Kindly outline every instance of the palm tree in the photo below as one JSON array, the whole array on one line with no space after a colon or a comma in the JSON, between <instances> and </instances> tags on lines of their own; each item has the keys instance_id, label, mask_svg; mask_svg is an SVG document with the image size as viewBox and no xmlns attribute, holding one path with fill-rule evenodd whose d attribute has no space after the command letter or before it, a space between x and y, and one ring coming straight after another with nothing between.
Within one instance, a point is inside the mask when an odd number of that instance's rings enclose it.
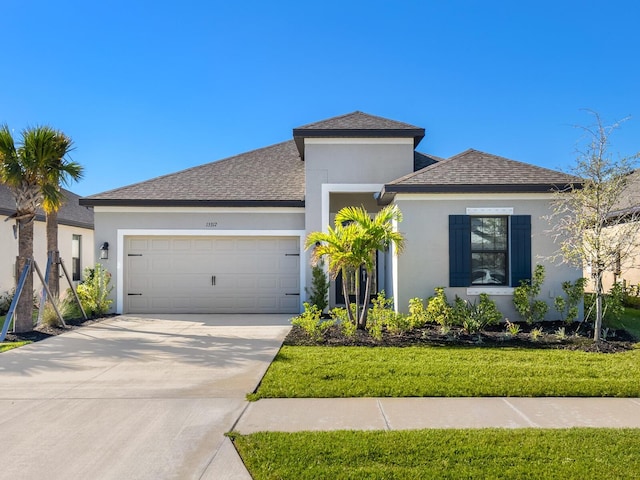
<instances>
[{"instance_id":1,"label":"palm tree","mask_svg":"<svg viewBox=\"0 0 640 480\"><path fill-rule=\"evenodd\" d=\"M402 252L404 245L404 238L402 234L396 231L394 223L402 220L402 214L396 205L385 206L373 219L363 207L345 207L336 214L334 228L329 227L328 232L314 232L309 235L306 241L306 249L313 247L312 262L316 263L324 256L329 257L328 270L330 275L334 280L341 271L343 278L343 292L349 317L361 329L365 329L368 307L368 302L371 292L371 284L375 266L375 257L378 250L384 251L394 244L396 253ZM351 310L351 305L347 289L346 274L350 271L357 271L361 266L365 269L367 276L364 297L365 301L361 311L359 306L360 282L359 275L356 275L356 314L354 319Z\"/></svg>"},{"instance_id":2,"label":"palm tree","mask_svg":"<svg viewBox=\"0 0 640 480\"><path fill-rule=\"evenodd\" d=\"M360 262L352 248L353 243L358 233L356 225L346 225L336 222L335 229L329 226L327 232L313 232L308 235L305 244L306 249L313 248L311 262L313 266L317 266L321 262L323 257L328 257L327 267L330 278L335 280L340 273L346 279L347 272L351 269L357 268L360 264ZM357 323L352 311L346 280L342 285L348 317L352 322Z\"/></svg>"},{"instance_id":3,"label":"palm tree","mask_svg":"<svg viewBox=\"0 0 640 480\"><path fill-rule=\"evenodd\" d=\"M354 251L366 273L366 282L364 300L361 313L359 311L358 328L365 328L373 275L375 266L376 252L386 250L393 244L395 248L394 254L399 254L404 248L404 236L399 232L395 231L395 223L402 221L402 214L397 205L388 205L382 209L372 218L363 207L345 207L336 214L335 222L346 223L356 225L359 231L356 242L354 242ZM359 299L359 275L356 275L356 303Z\"/></svg>"},{"instance_id":4,"label":"palm tree","mask_svg":"<svg viewBox=\"0 0 640 480\"><path fill-rule=\"evenodd\" d=\"M49 288L54 300L59 297L59 274L58 261L59 257L58 240L58 226L57 215L59 208L63 205L65 198L61 190L61 185L67 186L72 181L77 181L82 178L83 170L82 166L65 158L73 148L73 140L58 130L56 137L56 156L47 167L48 174L45 182L42 186L43 200L42 206L46 214L46 226L47 252L52 255L52 261L48 282Z\"/></svg>"},{"instance_id":5,"label":"palm tree","mask_svg":"<svg viewBox=\"0 0 640 480\"><path fill-rule=\"evenodd\" d=\"M69 167L60 156L62 141L59 132L47 126L41 126L24 129L21 133L21 143L17 147L7 124L0 127L0 178L11 190L16 201L16 212L13 216L18 224L18 257L16 263L17 272L21 272L28 259L33 258L33 222L38 208L42 203L46 192L51 195L52 180L55 176L54 171L59 169L58 178L62 178ZM33 327L32 317L33 305L32 293L33 289L32 271L27 277L22 294L17 305L14 325L17 332L31 331Z\"/></svg>"}]
</instances>

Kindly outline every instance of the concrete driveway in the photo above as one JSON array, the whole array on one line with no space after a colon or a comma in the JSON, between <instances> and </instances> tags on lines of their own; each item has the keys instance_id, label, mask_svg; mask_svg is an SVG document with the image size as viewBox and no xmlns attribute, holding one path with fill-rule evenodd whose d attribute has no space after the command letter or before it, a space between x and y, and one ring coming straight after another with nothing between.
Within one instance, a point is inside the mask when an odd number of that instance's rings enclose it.
<instances>
[{"instance_id":1,"label":"concrete driveway","mask_svg":"<svg viewBox=\"0 0 640 480\"><path fill-rule=\"evenodd\" d=\"M2 478L41 479L168 479L233 478L233 468L219 452L230 448L222 433L229 431L246 406L245 395L255 389L289 330L289 315L163 315L159 316L120 316L24 347L0 354L0 470Z\"/></svg>"}]
</instances>

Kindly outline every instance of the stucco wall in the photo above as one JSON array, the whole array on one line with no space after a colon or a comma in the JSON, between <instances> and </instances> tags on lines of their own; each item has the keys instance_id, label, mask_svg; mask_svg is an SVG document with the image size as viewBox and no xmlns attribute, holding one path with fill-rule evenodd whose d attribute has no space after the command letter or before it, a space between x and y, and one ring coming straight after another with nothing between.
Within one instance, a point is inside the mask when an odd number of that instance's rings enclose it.
<instances>
[{"instance_id":1,"label":"stucco wall","mask_svg":"<svg viewBox=\"0 0 640 480\"><path fill-rule=\"evenodd\" d=\"M95 260L94 241L94 230L69 226L60 224L58 231L58 239L60 254L71 276L72 269L72 235L81 235L81 268L93 265ZM0 225L0 244L4 253L0 256L0 293L6 292L15 287L16 280L14 276L15 261L18 253L18 241L14 236L12 227L15 223L11 221L6 222L2 221ZM43 273L47 263L46 244L46 227L43 221L34 221L34 257ZM61 291L67 288L66 280L61 279ZM36 276L34 280L34 285L39 288L40 283Z\"/></svg>"},{"instance_id":2,"label":"stucco wall","mask_svg":"<svg viewBox=\"0 0 640 480\"><path fill-rule=\"evenodd\" d=\"M398 290L395 294L400 312L406 312L409 299L415 297L426 298L432 295L436 287L443 286L450 301L457 295L471 301L478 300L476 295L467 295L467 288L449 288L449 249L448 216L454 214L465 215L467 207L476 208L513 207L513 215L531 215L532 229L532 270L536 263L544 264L546 271L546 277L540 297L550 305L546 320L557 319L557 314L553 308L553 298L562 294L561 283L568 280L573 281L582 276L581 270L567 265L560 266L551 263L548 258L556 249L552 237L544 233L549 227L547 221L542 217L550 212L550 200L542 195L442 195L397 195L395 200L403 214L405 220L399 224L399 230L405 235L406 241L405 252L397 258L398 278ZM505 317L511 320L521 320L512 304L512 295L490 295ZM489 293L492 287L485 287Z\"/></svg>"},{"instance_id":3,"label":"stucco wall","mask_svg":"<svg viewBox=\"0 0 640 480\"><path fill-rule=\"evenodd\" d=\"M379 186L412 172L414 154L413 139L363 138L323 138L325 139L305 139L305 172L306 180L305 209L306 213L305 228L307 232L322 231L332 219L336 212L345 205L358 206L362 204L373 213L379 209L372 195L380 190ZM322 218L323 184L338 185L377 185L371 191L352 193L345 191L329 193L330 205L326 213L330 216L326 219ZM309 289L311 280L310 254L308 251L305 258L307 285ZM330 292L330 303L334 305L334 289L332 284ZM352 192L357 192L356 186Z\"/></svg>"},{"instance_id":4,"label":"stucco wall","mask_svg":"<svg viewBox=\"0 0 640 480\"><path fill-rule=\"evenodd\" d=\"M141 207L136 208L120 207L94 207L96 227L94 245L94 250L98 253L99 246L105 242L109 242L109 259L99 260L112 275L113 290L111 296L114 301L112 311L116 311L116 297L118 289L118 230L135 230L144 234L144 230L153 231L166 231L169 236L172 230L179 232L189 231L199 235L215 235L217 231L288 231L304 229L304 209L300 208L197 208L167 208Z\"/></svg>"}]
</instances>

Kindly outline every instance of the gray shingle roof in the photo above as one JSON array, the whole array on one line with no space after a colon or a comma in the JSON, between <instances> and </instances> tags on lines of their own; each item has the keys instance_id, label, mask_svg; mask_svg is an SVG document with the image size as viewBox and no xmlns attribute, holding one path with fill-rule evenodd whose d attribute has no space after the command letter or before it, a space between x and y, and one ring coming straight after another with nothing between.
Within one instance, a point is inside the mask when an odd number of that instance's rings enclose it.
<instances>
[{"instance_id":1,"label":"gray shingle roof","mask_svg":"<svg viewBox=\"0 0 640 480\"><path fill-rule=\"evenodd\" d=\"M304 156L304 138L317 137L361 137L408 138L414 138L414 147L420 143L425 134L424 128L418 127L405 123L356 111L351 113L312 123L293 129L293 136L300 154Z\"/></svg>"},{"instance_id":2,"label":"gray shingle roof","mask_svg":"<svg viewBox=\"0 0 640 480\"><path fill-rule=\"evenodd\" d=\"M80 206L79 201L80 197L72 192L62 189L64 195L66 200L58 212L58 223L64 225L75 226L83 228L94 229L94 216L92 207ZM0 184L0 215L4 215L8 216L14 214L16 210L15 200L9 188L5 184ZM46 216L40 208L36 217L36 221L44 221Z\"/></svg>"},{"instance_id":3,"label":"gray shingle roof","mask_svg":"<svg viewBox=\"0 0 640 480\"><path fill-rule=\"evenodd\" d=\"M615 211L614 216L618 215L631 214L637 217L640 212L640 168L630 173L626 178L626 183L622 191L618 196L618 200L614 206Z\"/></svg>"},{"instance_id":4,"label":"gray shingle roof","mask_svg":"<svg viewBox=\"0 0 640 480\"><path fill-rule=\"evenodd\" d=\"M138 183L87 197L80 202L84 205L150 205L241 206L304 206L305 175L304 166L292 140L274 145Z\"/></svg>"},{"instance_id":5,"label":"gray shingle roof","mask_svg":"<svg viewBox=\"0 0 640 480\"><path fill-rule=\"evenodd\" d=\"M294 131L313 130L424 130L422 128L382 117L371 115L360 111L357 111L308 124L295 128Z\"/></svg>"},{"instance_id":6,"label":"gray shingle roof","mask_svg":"<svg viewBox=\"0 0 640 480\"><path fill-rule=\"evenodd\" d=\"M424 168L431 165L444 160L444 159L433 155L421 153L414 150L414 172L415 172Z\"/></svg>"},{"instance_id":7,"label":"gray shingle roof","mask_svg":"<svg viewBox=\"0 0 640 480\"><path fill-rule=\"evenodd\" d=\"M580 182L576 177L552 170L524 163L471 149L393 181L385 186L385 192L490 192L542 192L552 190L557 187Z\"/></svg>"}]
</instances>

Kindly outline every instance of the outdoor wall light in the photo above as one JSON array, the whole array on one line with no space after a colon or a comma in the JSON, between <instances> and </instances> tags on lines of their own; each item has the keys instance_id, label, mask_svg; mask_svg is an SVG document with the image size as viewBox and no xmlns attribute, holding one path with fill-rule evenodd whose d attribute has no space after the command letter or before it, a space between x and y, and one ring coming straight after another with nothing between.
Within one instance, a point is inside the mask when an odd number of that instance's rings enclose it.
<instances>
[{"instance_id":1,"label":"outdoor wall light","mask_svg":"<svg viewBox=\"0 0 640 480\"><path fill-rule=\"evenodd\" d=\"M109 247L109 243L107 242L105 242L101 244L100 249L100 259L104 260L108 259Z\"/></svg>"}]
</instances>

